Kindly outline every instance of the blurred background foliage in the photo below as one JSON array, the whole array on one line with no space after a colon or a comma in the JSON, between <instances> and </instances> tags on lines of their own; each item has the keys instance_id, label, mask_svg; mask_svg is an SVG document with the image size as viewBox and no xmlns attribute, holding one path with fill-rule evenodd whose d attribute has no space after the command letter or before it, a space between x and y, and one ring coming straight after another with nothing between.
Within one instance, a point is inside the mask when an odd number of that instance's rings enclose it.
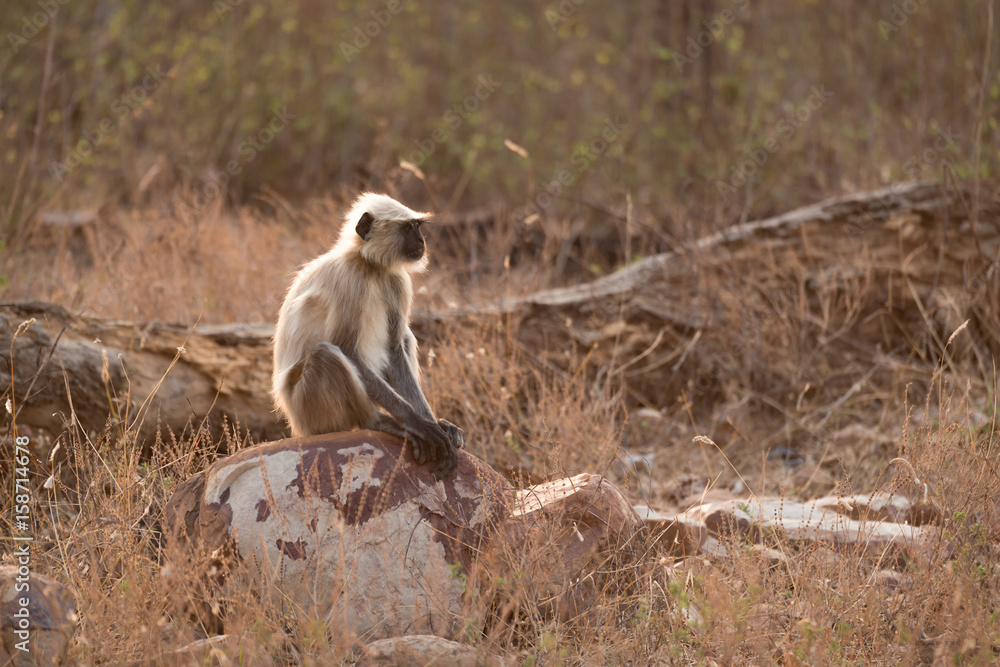
<instances>
[{"instance_id":1,"label":"blurred background foliage","mask_svg":"<svg viewBox=\"0 0 1000 667\"><path fill-rule=\"evenodd\" d=\"M185 0L138 2L103 0L5 0L0 49L0 205L6 231L40 208L97 205L109 200L136 206L179 193L198 195L235 159L240 168L224 189L227 203L247 202L265 186L293 201L349 188L382 187L403 159L415 163L444 201L461 210L502 200L515 209L565 169L582 171L551 210L584 202L622 205L626 191L652 211L711 210L720 223L751 213L756 217L838 193L910 178L939 177L945 159L965 178L973 175L977 126L982 144L978 167L984 177L997 171L998 48L985 64L986 3L781 0L511 1L500 3L375 0ZM609 119L626 125L624 132L582 168L573 155L597 140ZM833 95L789 135L776 132L808 99L816 86ZM781 145L757 168L749 189L733 172L772 136ZM955 139L945 151L921 161L943 130ZM295 118L271 137L265 130L279 109ZM240 147L251 137L263 146L250 161ZM482 80L500 82L483 100L474 98ZM506 138L527 150L528 160L505 147ZM151 86L142 84L149 71L167 74ZM58 174L77 151L81 165ZM736 192L723 192L718 182L739 183ZM464 104L465 118L449 112Z\"/></svg>"}]
</instances>

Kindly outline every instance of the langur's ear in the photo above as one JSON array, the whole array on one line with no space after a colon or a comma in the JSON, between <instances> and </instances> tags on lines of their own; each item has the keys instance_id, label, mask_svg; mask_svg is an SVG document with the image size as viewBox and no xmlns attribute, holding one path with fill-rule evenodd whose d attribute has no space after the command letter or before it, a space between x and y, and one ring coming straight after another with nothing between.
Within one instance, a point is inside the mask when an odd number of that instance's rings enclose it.
<instances>
[{"instance_id":1,"label":"langur's ear","mask_svg":"<svg viewBox=\"0 0 1000 667\"><path fill-rule=\"evenodd\" d=\"M368 240L374 220L373 216L369 212L365 212L360 219L356 227L356 232L364 241Z\"/></svg>"}]
</instances>

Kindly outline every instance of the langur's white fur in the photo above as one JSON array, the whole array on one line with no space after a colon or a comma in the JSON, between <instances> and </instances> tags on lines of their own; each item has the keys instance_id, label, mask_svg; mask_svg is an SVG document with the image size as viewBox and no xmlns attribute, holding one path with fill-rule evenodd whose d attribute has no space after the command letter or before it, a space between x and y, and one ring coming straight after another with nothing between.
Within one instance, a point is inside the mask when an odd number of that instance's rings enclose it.
<instances>
[{"instance_id":1,"label":"langur's white fur","mask_svg":"<svg viewBox=\"0 0 1000 667\"><path fill-rule=\"evenodd\" d=\"M426 252L417 260L408 260L400 255L401 242L394 230L407 220L425 220L430 214L414 211L385 195L366 193L359 197L345 217L337 242L328 252L306 264L295 277L280 311L274 340L273 396L277 408L288 417L294 435L306 435L316 430L307 423L317 423L334 430L347 430L364 425L365 414L352 414L334 397L317 403L331 413L321 420L317 414L303 414L303 406L293 399L293 390L303 361L318 344L326 342L348 349L353 347L362 361L377 374L383 375L389 363L390 315L396 315L407 330L413 293L410 272L422 270L426 265ZM375 219L369 241L362 239L356 231L357 223L366 212ZM365 394L356 372L349 377L356 393ZM415 343L410 364L419 384Z\"/></svg>"},{"instance_id":2,"label":"langur's white fur","mask_svg":"<svg viewBox=\"0 0 1000 667\"><path fill-rule=\"evenodd\" d=\"M365 243L355 232L355 225L364 213L368 211L377 221L396 222L411 220L424 220L429 218L431 214L412 210L386 195L367 192L359 196L345 217L338 240L329 253L316 259L313 264L325 259L329 260L355 252L359 247L362 257L371 262L385 266L397 264L407 264L407 272L417 272L425 270L427 263L426 252L420 262L398 262L398 258L391 256L383 245ZM408 274L405 279L409 281Z\"/></svg>"}]
</instances>

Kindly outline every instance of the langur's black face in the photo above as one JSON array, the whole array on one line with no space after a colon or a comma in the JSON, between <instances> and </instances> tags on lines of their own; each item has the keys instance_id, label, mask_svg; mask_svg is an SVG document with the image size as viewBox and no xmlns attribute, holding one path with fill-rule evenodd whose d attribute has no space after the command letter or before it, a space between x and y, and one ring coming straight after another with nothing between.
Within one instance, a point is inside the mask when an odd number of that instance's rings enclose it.
<instances>
[{"instance_id":1,"label":"langur's black face","mask_svg":"<svg viewBox=\"0 0 1000 667\"><path fill-rule=\"evenodd\" d=\"M399 223L403 242L402 247L403 253L407 260L414 261L418 261L423 257L426 247L425 240L420 230L421 220L411 220Z\"/></svg>"},{"instance_id":2,"label":"langur's black face","mask_svg":"<svg viewBox=\"0 0 1000 667\"><path fill-rule=\"evenodd\" d=\"M377 222L370 213L365 212L356 226L356 231L365 243L375 243L376 251L367 255L368 260L377 263L393 264L397 262L418 262L423 259L426 247L424 238L420 230L423 219Z\"/></svg>"}]
</instances>

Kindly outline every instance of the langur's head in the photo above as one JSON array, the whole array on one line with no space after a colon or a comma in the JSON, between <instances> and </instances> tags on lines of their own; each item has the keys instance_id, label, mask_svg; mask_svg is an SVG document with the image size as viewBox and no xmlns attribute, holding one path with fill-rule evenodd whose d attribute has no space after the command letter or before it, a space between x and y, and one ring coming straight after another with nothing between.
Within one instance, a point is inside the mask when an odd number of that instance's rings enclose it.
<instances>
[{"instance_id":1,"label":"langur's head","mask_svg":"<svg viewBox=\"0 0 1000 667\"><path fill-rule=\"evenodd\" d=\"M385 268L403 267L409 270L422 270L426 264L426 244L419 226L429 218L431 214L414 211L385 195L364 192L356 201L347 215L337 247L357 249L363 258L371 264Z\"/></svg>"}]
</instances>

